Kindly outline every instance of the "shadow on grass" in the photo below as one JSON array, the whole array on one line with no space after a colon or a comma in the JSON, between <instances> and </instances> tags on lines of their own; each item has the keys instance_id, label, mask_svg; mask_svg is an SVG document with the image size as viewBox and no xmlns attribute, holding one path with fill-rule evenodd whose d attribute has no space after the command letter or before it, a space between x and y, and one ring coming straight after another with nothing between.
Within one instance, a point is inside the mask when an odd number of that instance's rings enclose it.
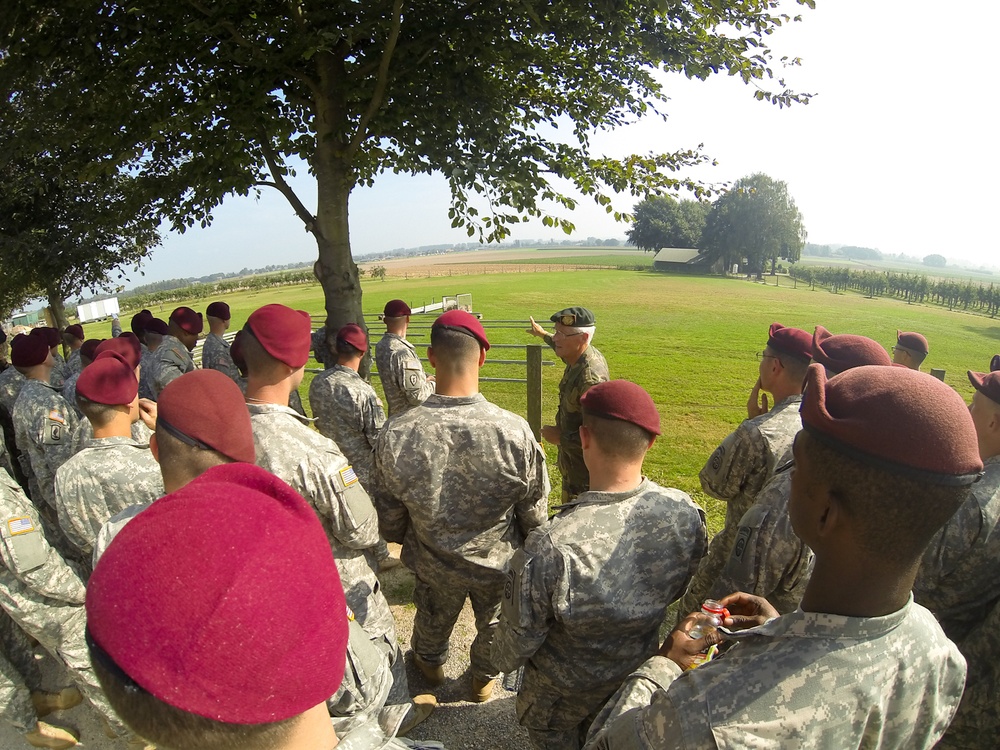
<instances>
[{"instance_id":1,"label":"shadow on grass","mask_svg":"<svg viewBox=\"0 0 1000 750\"><path fill-rule=\"evenodd\" d=\"M993 326L985 328L965 325L964 328L969 331L975 334L984 336L995 339L1000 340L1000 326Z\"/></svg>"}]
</instances>

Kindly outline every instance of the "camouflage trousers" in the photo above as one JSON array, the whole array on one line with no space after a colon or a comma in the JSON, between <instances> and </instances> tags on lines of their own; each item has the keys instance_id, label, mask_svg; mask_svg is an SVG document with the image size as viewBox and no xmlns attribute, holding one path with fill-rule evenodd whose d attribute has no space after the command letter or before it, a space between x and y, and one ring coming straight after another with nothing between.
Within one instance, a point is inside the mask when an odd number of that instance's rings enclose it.
<instances>
[{"instance_id":1,"label":"camouflage trousers","mask_svg":"<svg viewBox=\"0 0 1000 750\"><path fill-rule=\"evenodd\" d=\"M754 503L742 497L738 500L730 500L727 505L724 527L711 540L707 554L701 561L678 607L677 618L678 622L691 613L699 610L725 569L732 551L741 519Z\"/></svg>"},{"instance_id":2,"label":"camouflage trousers","mask_svg":"<svg viewBox=\"0 0 1000 750\"><path fill-rule=\"evenodd\" d=\"M516 710L519 723L527 729L532 746L536 750L578 750L585 744L588 731L601 708L614 693L613 689L606 688L596 691L581 691L570 694L560 694L526 674L525 683L517 695Z\"/></svg>"},{"instance_id":3,"label":"camouflage trousers","mask_svg":"<svg viewBox=\"0 0 1000 750\"><path fill-rule=\"evenodd\" d=\"M431 585L417 576L412 600L416 607L411 644L414 652L431 665L445 664L448 657L450 637L467 598L471 600L477 633L470 649L470 660L472 677L484 681L497 678L501 672L494 665L492 659L492 642L499 620L503 586L478 587L471 585L462 587L446 584Z\"/></svg>"},{"instance_id":4,"label":"camouflage trousers","mask_svg":"<svg viewBox=\"0 0 1000 750\"><path fill-rule=\"evenodd\" d=\"M0 709L4 718L20 732L25 733L34 729L38 721L37 715L31 699L31 690L40 690L42 678L39 668L34 658L33 647L30 640L5 612L0 612Z\"/></svg>"}]
</instances>

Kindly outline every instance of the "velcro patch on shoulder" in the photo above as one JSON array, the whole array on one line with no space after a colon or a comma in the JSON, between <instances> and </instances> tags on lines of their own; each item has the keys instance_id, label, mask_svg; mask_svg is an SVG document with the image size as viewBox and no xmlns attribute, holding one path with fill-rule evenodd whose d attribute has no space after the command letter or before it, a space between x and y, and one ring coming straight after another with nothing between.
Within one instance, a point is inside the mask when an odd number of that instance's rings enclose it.
<instances>
[{"instance_id":1,"label":"velcro patch on shoulder","mask_svg":"<svg viewBox=\"0 0 1000 750\"><path fill-rule=\"evenodd\" d=\"M61 424L65 424L65 419L63 415L57 410L51 410L48 415L48 419L58 422Z\"/></svg>"},{"instance_id":2,"label":"velcro patch on shoulder","mask_svg":"<svg viewBox=\"0 0 1000 750\"><path fill-rule=\"evenodd\" d=\"M14 536L29 533L35 530L35 525L32 519L26 516L7 519L7 525L10 536Z\"/></svg>"},{"instance_id":3,"label":"velcro patch on shoulder","mask_svg":"<svg viewBox=\"0 0 1000 750\"><path fill-rule=\"evenodd\" d=\"M359 482L359 479L351 465L350 465L338 471L345 488L349 487Z\"/></svg>"}]
</instances>

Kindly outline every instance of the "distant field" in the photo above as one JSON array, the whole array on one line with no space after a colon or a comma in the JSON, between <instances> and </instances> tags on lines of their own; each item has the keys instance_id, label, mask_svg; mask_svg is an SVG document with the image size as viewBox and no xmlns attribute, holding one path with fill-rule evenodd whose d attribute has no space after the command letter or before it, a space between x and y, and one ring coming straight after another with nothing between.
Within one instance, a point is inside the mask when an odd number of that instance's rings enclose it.
<instances>
[{"instance_id":1,"label":"distant field","mask_svg":"<svg viewBox=\"0 0 1000 750\"><path fill-rule=\"evenodd\" d=\"M933 268L920 263L906 263L894 260L868 261L854 260L842 258L829 258L805 256L796 265L811 267L843 267L859 270L892 271L898 273L903 273L925 275L932 278L969 280L980 283L1000 282L1000 276L996 276L988 272L948 267L940 268Z\"/></svg>"},{"instance_id":2,"label":"distant field","mask_svg":"<svg viewBox=\"0 0 1000 750\"><path fill-rule=\"evenodd\" d=\"M534 273L458 276L364 281L366 311L377 313L390 298L401 297L415 307L455 293L472 292L475 310L482 312L492 343L525 344L536 341L523 332L529 315L544 322L555 309L574 304L591 307L597 316L596 346L606 355L613 376L634 380L651 392L663 417L664 432L647 459L646 472L654 481L686 490L708 510L712 527L720 527L724 509L700 491L697 473L720 440L745 417L745 402L758 373L755 353L765 346L768 325L775 320L810 330L819 323L833 331L861 333L890 346L898 329L922 331L932 344L927 366L947 369L946 381L968 399L972 391L964 371L987 368L991 356L1000 351L1000 321L964 313L882 299L792 288L790 280L781 277L779 287L733 279L703 277L689 278L637 271L594 270L561 272L540 270ZM321 314L324 306L319 285L303 285L220 297L231 305L234 327L242 326L252 309L273 301ZM483 383L485 396L520 415L525 413L524 386L516 384ZM562 364L544 368L544 421L553 421ZM484 376L523 377L523 367L491 365L488 358ZM411 339L426 343L429 319L416 318ZM522 359L518 350L493 349L492 359ZM109 324L87 324L87 336L108 336ZM554 448L546 445L554 487L558 487ZM182 303L203 311L209 300L190 300ZM165 319L176 304L153 312ZM370 319L374 338L380 334L381 325ZM125 326L134 311L122 311ZM301 389L305 397L310 375Z\"/></svg>"},{"instance_id":3,"label":"distant field","mask_svg":"<svg viewBox=\"0 0 1000 750\"><path fill-rule=\"evenodd\" d=\"M621 253L611 254L596 252L582 254L565 257L551 257L543 256L536 258L523 258L516 260L502 261L507 264L558 265L628 266L639 266L652 268L654 254L641 252L633 250L628 254Z\"/></svg>"}]
</instances>

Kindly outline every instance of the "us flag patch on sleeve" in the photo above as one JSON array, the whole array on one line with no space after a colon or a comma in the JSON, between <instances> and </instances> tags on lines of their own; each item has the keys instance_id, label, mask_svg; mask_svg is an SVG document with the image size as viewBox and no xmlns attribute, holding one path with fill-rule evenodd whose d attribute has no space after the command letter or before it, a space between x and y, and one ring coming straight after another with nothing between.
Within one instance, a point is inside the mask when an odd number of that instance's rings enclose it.
<instances>
[{"instance_id":1,"label":"us flag patch on sleeve","mask_svg":"<svg viewBox=\"0 0 1000 750\"><path fill-rule=\"evenodd\" d=\"M359 480L352 466L347 466L339 472L345 488L359 482Z\"/></svg>"},{"instance_id":2,"label":"us flag patch on sleeve","mask_svg":"<svg viewBox=\"0 0 1000 750\"><path fill-rule=\"evenodd\" d=\"M8 529L11 536L14 536L31 532L35 529L33 521L28 517L20 517L16 518L12 518L7 520Z\"/></svg>"},{"instance_id":3,"label":"us flag patch on sleeve","mask_svg":"<svg viewBox=\"0 0 1000 750\"><path fill-rule=\"evenodd\" d=\"M50 420L65 424L65 419L61 413L57 410L51 410L48 416Z\"/></svg>"}]
</instances>

